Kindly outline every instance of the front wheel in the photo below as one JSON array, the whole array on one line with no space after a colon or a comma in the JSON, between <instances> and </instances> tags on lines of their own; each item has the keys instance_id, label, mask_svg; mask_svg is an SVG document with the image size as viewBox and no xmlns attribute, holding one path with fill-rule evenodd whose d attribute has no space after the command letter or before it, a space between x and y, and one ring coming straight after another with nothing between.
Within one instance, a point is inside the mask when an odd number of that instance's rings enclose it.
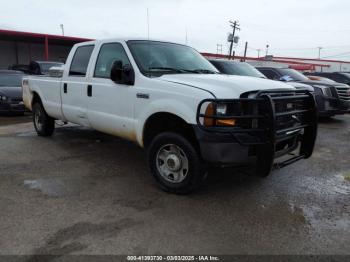
<instances>
[{"instance_id":1,"label":"front wheel","mask_svg":"<svg viewBox=\"0 0 350 262\"><path fill-rule=\"evenodd\" d=\"M151 171L159 186L165 191L174 193L183 194L188 193L199 187L202 182L203 182L206 175L206 171L198 153L192 144L184 137L176 133L166 132L167 133L162 133L156 136L151 143L148 149L148 160Z\"/></svg>"},{"instance_id":2,"label":"front wheel","mask_svg":"<svg viewBox=\"0 0 350 262\"><path fill-rule=\"evenodd\" d=\"M53 134L55 127L55 120L48 115L47 114L41 103L35 103L33 106L33 120L34 126L36 131L39 136L50 136Z\"/></svg>"}]
</instances>

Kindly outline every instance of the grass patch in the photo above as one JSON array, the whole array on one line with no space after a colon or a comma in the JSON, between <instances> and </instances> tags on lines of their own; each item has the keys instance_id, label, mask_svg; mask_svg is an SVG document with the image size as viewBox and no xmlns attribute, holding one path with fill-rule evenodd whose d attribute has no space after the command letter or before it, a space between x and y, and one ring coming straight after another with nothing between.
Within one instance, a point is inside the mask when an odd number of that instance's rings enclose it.
<instances>
[{"instance_id":1,"label":"grass patch","mask_svg":"<svg viewBox=\"0 0 350 262\"><path fill-rule=\"evenodd\" d=\"M346 172L344 175L344 179L348 181L350 181L350 171Z\"/></svg>"}]
</instances>

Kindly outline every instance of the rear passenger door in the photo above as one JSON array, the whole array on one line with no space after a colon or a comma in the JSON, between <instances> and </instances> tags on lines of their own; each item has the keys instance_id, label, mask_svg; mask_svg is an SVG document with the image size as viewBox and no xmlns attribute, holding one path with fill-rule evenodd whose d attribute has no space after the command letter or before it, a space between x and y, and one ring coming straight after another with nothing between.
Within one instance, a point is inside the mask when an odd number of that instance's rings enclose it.
<instances>
[{"instance_id":1,"label":"rear passenger door","mask_svg":"<svg viewBox=\"0 0 350 262\"><path fill-rule=\"evenodd\" d=\"M94 45L83 45L77 47L74 54L73 58L71 60L70 67L67 71L66 69L64 74L61 88L62 106L62 111L64 116L67 121L85 126L91 126L88 120L87 111L87 95L88 81L87 74L89 63L93 49L94 49Z\"/></svg>"}]
</instances>

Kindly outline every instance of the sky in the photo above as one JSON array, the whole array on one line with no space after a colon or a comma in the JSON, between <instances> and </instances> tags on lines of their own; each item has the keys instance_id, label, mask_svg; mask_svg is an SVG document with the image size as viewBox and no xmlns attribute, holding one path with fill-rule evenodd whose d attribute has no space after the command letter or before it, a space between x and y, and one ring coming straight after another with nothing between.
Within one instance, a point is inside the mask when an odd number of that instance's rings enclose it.
<instances>
[{"instance_id":1,"label":"sky","mask_svg":"<svg viewBox=\"0 0 350 262\"><path fill-rule=\"evenodd\" d=\"M159 39L187 44L202 52L217 53L217 44L222 45L222 53L227 54L229 45L227 41L228 34L231 30L229 21L238 20L241 28L237 35L241 38L235 50L238 55L243 55L245 42L248 42L248 56L258 56L257 49L261 49L260 55L266 55L266 45L270 45L268 53L275 56L283 56L317 58L321 46L321 58L345 60L350 61L350 0L344 0L232 0L85 0L59 0L55 1L41 0L14 0L10 1L0 0L1 12L0 29L5 29L53 34L62 34L60 24L64 25L65 35L97 39L127 37L148 37L148 27L150 39Z\"/></svg>"}]
</instances>

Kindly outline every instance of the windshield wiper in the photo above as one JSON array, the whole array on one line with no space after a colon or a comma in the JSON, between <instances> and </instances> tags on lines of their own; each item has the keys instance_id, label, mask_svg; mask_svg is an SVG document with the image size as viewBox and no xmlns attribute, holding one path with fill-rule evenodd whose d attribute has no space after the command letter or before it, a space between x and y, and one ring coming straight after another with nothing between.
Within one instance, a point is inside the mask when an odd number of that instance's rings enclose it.
<instances>
[{"instance_id":1,"label":"windshield wiper","mask_svg":"<svg viewBox=\"0 0 350 262\"><path fill-rule=\"evenodd\" d=\"M184 73L189 71L187 70L182 69L167 67L151 67L147 69L150 71L154 70L158 70L169 71L180 73Z\"/></svg>"},{"instance_id":2,"label":"windshield wiper","mask_svg":"<svg viewBox=\"0 0 350 262\"><path fill-rule=\"evenodd\" d=\"M149 71L154 70L159 70L170 71L180 73L187 73L204 74L219 74L216 72L211 70L205 69L193 69L195 70L184 69L168 67L151 67L150 66Z\"/></svg>"},{"instance_id":3,"label":"windshield wiper","mask_svg":"<svg viewBox=\"0 0 350 262\"><path fill-rule=\"evenodd\" d=\"M196 69L194 70L189 70L189 71L197 73L210 74L220 74L217 72L212 70L204 69Z\"/></svg>"}]
</instances>

